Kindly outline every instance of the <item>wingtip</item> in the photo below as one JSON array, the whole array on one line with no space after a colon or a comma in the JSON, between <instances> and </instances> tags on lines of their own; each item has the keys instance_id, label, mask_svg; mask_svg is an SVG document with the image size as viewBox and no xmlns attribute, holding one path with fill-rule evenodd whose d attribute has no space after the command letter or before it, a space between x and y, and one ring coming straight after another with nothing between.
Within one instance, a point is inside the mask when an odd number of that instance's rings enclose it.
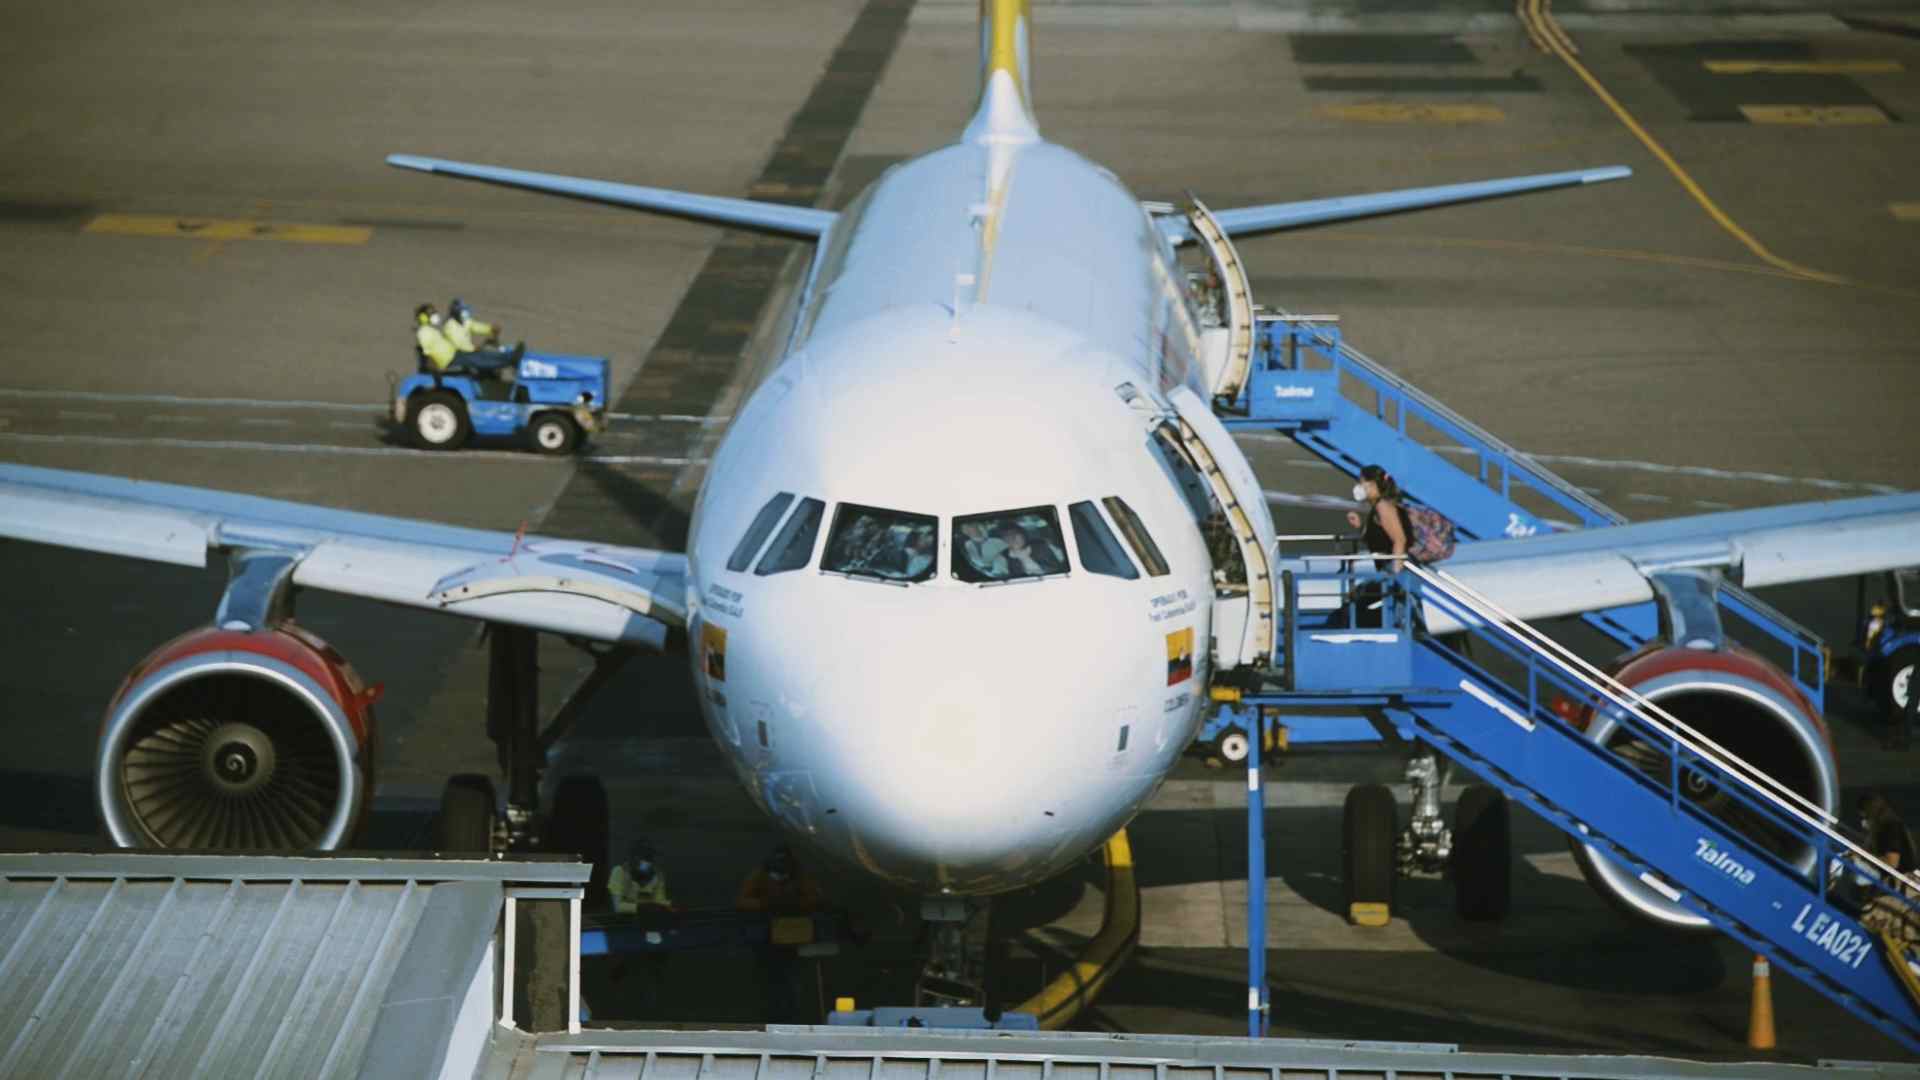
<instances>
[{"instance_id":1,"label":"wingtip","mask_svg":"<svg viewBox=\"0 0 1920 1080\"><path fill-rule=\"evenodd\" d=\"M1633 175L1632 168L1625 166L1612 166L1589 171L1583 178L1582 183L1594 183L1627 178Z\"/></svg>"},{"instance_id":2,"label":"wingtip","mask_svg":"<svg viewBox=\"0 0 1920 1080\"><path fill-rule=\"evenodd\" d=\"M390 154L385 159L386 163L395 167L425 172L433 172L435 162L431 159L412 155L398 154Z\"/></svg>"}]
</instances>

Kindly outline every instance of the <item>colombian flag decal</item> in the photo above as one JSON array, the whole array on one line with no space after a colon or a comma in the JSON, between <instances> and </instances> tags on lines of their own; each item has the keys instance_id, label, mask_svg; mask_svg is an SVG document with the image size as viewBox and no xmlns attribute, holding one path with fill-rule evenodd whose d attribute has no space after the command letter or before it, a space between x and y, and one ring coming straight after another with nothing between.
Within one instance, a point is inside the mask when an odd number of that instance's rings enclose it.
<instances>
[{"instance_id":1,"label":"colombian flag decal","mask_svg":"<svg viewBox=\"0 0 1920 1080\"><path fill-rule=\"evenodd\" d=\"M1193 654L1194 632L1190 627L1166 634L1167 660L1167 685L1172 686L1191 678L1193 671Z\"/></svg>"},{"instance_id":2,"label":"colombian flag decal","mask_svg":"<svg viewBox=\"0 0 1920 1080\"><path fill-rule=\"evenodd\" d=\"M709 678L716 682L725 682L725 655L727 635L726 629L704 622L701 628L701 645L704 669Z\"/></svg>"}]
</instances>

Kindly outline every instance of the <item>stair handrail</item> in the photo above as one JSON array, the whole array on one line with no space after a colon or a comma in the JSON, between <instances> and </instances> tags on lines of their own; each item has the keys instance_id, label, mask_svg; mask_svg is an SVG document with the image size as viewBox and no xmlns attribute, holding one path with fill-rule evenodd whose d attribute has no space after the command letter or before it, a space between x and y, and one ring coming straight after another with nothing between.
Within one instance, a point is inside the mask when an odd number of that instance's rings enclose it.
<instances>
[{"instance_id":1,"label":"stair handrail","mask_svg":"<svg viewBox=\"0 0 1920 1080\"><path fill-rule=\"evenodd\" d=\"M1409 562L1407 570L1446 596L1467 607L1484 620L1498 625L1525 644L1534 644L1533 652L1554 663L1568 676L1632 714L1679 747L1725 770L1727 774L1829 840L1835 841L1868 866L1887 875L1886 880L1908 880L1907 875L1866 850L1833 827L1839 819L1695 730L1659 706L1574 654L1532 626L1503 609L1450 574ZM1816 874L1825 874L1825 867L1815 867ZM1766 788L1776 788L1785 798L1770 791Z\"/></svg>"},{"instance_id":2,"label":"stair handrail","mask_svg":"<svg viewBox=\"0 0 1920 1080\"><path fill-rule=\"evenodd\" d=\"M1345 361L1431 414L1445 421L1497 453L1522 464L1531 484L1544 493L1549 489L1591 514L1612 524L1624 523L1626 518L1533 460L1532 456L1506 442L1360 352L1343 339L1333 340L1327 335L1315 332L1315 325L1290 312L1281 311L1262 315L1259 321L1287 323L1295 332L1307 335L1331 351L1336 364ZM1477 454L1482 450L1468 446Z\"/></svg>"}]
</instances>

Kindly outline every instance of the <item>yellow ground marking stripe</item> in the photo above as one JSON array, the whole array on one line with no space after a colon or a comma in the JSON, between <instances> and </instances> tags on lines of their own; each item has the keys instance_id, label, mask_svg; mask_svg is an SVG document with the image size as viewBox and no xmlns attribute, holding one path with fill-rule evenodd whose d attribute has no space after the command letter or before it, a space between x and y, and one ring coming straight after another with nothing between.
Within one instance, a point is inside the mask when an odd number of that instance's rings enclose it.
<instances>
[{"instance_id":1,"label":"yellow ground marking stripe","mask_svg":"<svg viewBox=\"0 0 1920 1080\"><path fill-rule=\"evenodd\" d=\"M1885 60L1778 61L1758 60L1705 60L1702 65L1709 73L1729 75L1764 74L1855 75L1902 73L1905 69L1901 62Z\"/></svg>"},{"instance_id":2,"label":"yellow ground marking stripe","mask_svg":"<svg viewBox=\"0 0 1920 1080\"><path fill-rule=\"evenodd\" d=\"M305 224L251 220L173 217L163 215L105 214L94 217L84 227L82 231L99 234L179 238L216 241L263 239L297 243L336 245L364 245L374 232L371 227Z\"/></svg>"},{"instance_id":3,"label":"yellow ground marking stripe","mask_svg":"<svg viewBox=\"0 0 1920 1080\"><path fill-rule=\"evenodd\" d=\"M1776 255L1727 215L1675 159L1599 81L1562 42L1564 30L1557 36L1548 29L1541 34L1549 41L1549 50L1565 63L1665 167L1713 220L1762 261L1795 275L1831 284L1858 284L1845 277L1805 267ZM1519 0L1526 18L1536 20L1543 28L1559 29L1545 9L1545 0Z\"/></svg>"},{"instance_id":4,"label":"yellow ground marking stripe","mask_svg":"<svg viewBox=\"0 0 1920 1080\"><path fill-rule=\"evenodd\" d=\"M1895 219L1902 221L1911 221L1920 222L1920 202L1897 202L1889 204L1890 210Z\"/></svg>"},{"instance_id":5,"label":"yellow ground marking stripe","mask_svg":"<svg viewBox=\"0 0 1920 1080\"><path fill-rule=\"evenodd\" d=\"M1814 126L1841 126L1884 125L1890 123L1888 116L1876 106L1862 105L1818 106L1812 105L1740 105L1739 109L1749 122L1763 124Z\"/></svg>"},{"instance_id":6,"label":"yellow ground marking stripe","mask_svg":"<svg viewBox=\"0 0 1920 1080\"><path fill-rule=\"evenodd\" d=\"M1366 104L1321 106L1320 113L1332 119L1351 122L1454 124L1503 122L1506 118L1503 110L1496 106L1482 105Z\"/></svg>"}]
</instances>

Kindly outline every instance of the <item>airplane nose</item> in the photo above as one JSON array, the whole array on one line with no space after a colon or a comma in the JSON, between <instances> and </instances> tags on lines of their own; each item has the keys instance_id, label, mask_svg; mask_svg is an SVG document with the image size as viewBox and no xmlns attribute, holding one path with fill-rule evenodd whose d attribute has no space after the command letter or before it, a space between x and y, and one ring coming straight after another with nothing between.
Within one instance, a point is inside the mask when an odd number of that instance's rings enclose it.
<instances>
[{"instance_id":1,"label":"airplane nose","mask_svg":"<svg viewBox=\"0 0 1920 1080\"><path fill-rule=\"evenodd\" d=\"M839 802L836 813L857 862L903 886L930 892L999 892L1049 875L1107 836L1131 807L1125 789L1143 782L1115 762L1115 731L1123 720L1124 687L1114 685L1112 650L1087 637L1084 619L1062 620L1002 603L998 610L880 621L860 635L865 644L841 658L835 678L822 679L817 722L834 744L817 776L823 799Z\"/></svg>"}]
</instances>

